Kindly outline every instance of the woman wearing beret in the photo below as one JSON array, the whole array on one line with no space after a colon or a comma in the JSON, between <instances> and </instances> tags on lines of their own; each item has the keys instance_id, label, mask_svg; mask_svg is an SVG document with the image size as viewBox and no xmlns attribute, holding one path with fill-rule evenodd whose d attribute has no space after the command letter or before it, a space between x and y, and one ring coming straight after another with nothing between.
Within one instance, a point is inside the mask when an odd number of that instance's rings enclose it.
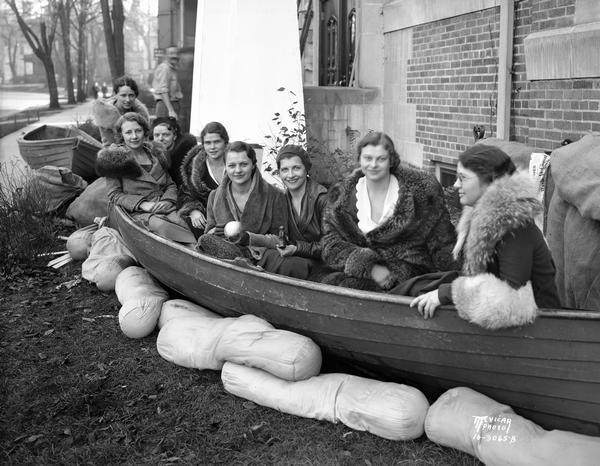
<instances>
[{"instance_id":1,"label":"woman wearing beret","mask_svg":"<svg viewBox=\"0 0 600 466\"><path fill-rule=\"evenodd\" d=\"M151 139L162 144L170 166L169 171L170 176L178 187L182 186L181 167L184 158L188 151L198 144L195 137L189 133L182 134L180 126L175 118L169 117L158 117L153 120L151 127Z\"/></svg>"},{"instance_id":2,"label":"woman wearing beret","mask_svg":"<svg viewBox=\"0 0 600 466\"><path fill-rule=\"evenodd\" d=\"M122 76L114 80L113 84L114 96L106 99L98 99L93 102L92 112L94 119L100 130L102 145L106 147L115 142L116 138L114 126L121 116L128 112L133 112L138 113L149 122L149 113L146 107L141 101L137 99L139 92L137 84L135 80L128 76Z\"/></svg>"},{"instance_id":3,"label":"woman wearing beret","mask_svg":"<svg viewBox=\"0 0 600 466\"><path fill-rule=\"evenodd\" d=\"M552 308L560 307L555 281L555 267L543 235L535 223L534 218L543 209L537 198L537 188L527 173L517 173L510 157L498 148L477 143L459 155L455 186L458 190L463 211L458 227L458 239L453 252L456 258L463 258L462 276L414 299L410 306L415 306L424 318L432 318L438 305L454 303L460 317L490 329L520 325L532 322L535 318L538 306Z\"/></svg>"},{"instance_id":4,"label":"woman wearing beret","mask_svg":"<svg viewBox=\"0 0 600 466\"><path fill-rule=\"evenodd\" d=\"M380 132L371 132L359 142L357 149L360 167L345 180L330 189L327 206L323 219L322 255L324 262L336 272L326 276L322 282L355 288L377 291L388 291L397 284L416 276L436 271L447 271L456 267L451 253L455 238L455 232L445 206L442 188L433 176L413 169L401 167L399 157L389 136Z\"/></svg>"}]
</instances>

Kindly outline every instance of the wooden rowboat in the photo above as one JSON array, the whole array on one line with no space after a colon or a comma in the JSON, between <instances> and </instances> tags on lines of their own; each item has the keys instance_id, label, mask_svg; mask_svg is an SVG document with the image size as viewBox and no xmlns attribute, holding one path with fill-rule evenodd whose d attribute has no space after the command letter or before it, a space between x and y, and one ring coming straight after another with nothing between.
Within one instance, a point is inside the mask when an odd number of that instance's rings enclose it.
<instances>
[{"instance_id":1,"label":"wooden rowboat","mask_svg":"<svg viewBox=\"0 0 600 466\"><path fill-rule=\"evenodd\" d=\"M97 178L95 171L95 164L97 153L102 147L101 143L86 133L74 127L64 127L49 125L42 125L26 133L17 140L22 157L32 169L36 169L48 165L68 168L87 181L92 181Z\"/></svg>"},{"instance_id":2,"label":"wooden rowboat","mask_svg":"<svg viewBox=\"0 0 600 466\"><path fill-rule=\"evenodd\" d=\"M311 337L323 349L325 356L334 355L379 374L381 378L409 383L434 396L452 387L467 386L511 406L520 414L547 428L557 428L600 436L600 312L575 310L542 310L535 323L524 327L490 331L463 321L451 307L442 307L433 320L424 320L409 304L411 298L335 287L247 269L193 251L149 232L134 222L123 210L116 208L111 212L111 226L118 229L127 245L141 264L166 286L186 296L197 303L226 316L256 314L279 328L286 329Z\"/></svg>"}]
</instances>

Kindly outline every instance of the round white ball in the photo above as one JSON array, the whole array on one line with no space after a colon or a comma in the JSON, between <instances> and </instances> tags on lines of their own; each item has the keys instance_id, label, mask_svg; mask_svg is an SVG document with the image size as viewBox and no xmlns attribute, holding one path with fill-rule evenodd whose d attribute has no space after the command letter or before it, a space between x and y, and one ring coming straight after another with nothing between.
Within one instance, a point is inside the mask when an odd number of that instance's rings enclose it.
<instances>
[{"instance_id":1,"label":"round white ball","mask_svg":"<svg viewBox=\"0 0 600 466\"><path fill-rule=\"evenodd\" d=\"M231 238L239 235L242 231L242 226L241 222L237 221L231 221L226 224L224 228L224 233L227 238Z\"/></svg>"}]
</instances>

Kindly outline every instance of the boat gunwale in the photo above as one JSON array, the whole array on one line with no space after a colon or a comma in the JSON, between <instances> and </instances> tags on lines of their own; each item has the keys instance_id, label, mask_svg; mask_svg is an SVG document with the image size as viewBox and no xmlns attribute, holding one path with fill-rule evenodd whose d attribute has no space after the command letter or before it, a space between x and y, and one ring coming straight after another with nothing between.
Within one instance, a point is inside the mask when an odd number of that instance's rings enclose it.
<instances>
[{"instance_id":1,"label":"boat gunwale","mask_svg":"<svg viewBox=\"0 0 600 466\"><path fill-rule=\"evenodd\" d=\"M313 291L326 292L351 298L366 299L370 301L390 304L409 305L414 298L406 296L352 289L338 286L319 283L245 268L199 252L186 247L162 237L137 225L128 213L118 206L113 206L119 213L120 218L134 228L166 246L177 249L191 256L220 267L259 278L297 287ZM538 314L538 318L580 319L587 320L600 320L600 312L591 310L569 309L557 309L541 308ZM455 310L454 306L441 306L440 309Z\"/></svg>"}]
</instances>

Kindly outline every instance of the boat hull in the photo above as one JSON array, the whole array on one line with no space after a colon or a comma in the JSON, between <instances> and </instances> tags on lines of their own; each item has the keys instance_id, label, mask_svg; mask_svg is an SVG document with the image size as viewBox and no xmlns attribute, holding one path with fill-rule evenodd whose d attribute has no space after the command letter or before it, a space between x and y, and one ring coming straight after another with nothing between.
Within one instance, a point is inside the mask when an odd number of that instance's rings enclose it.
<instances>
[{"instance_id":1,"label":"boat hull","mask_svg":"<svg viewBox=\"0 0 600 466\"><path fill-rule=\"evenodd\" d=\"M462 320L452 308L440 308L435 319L425 320L409 306L410 298L329 286L242 268L195 252L150 233L136 224L120 209L113 209L110 225L119 229L124 240L140 263L164 284L194 301L225 316L258 315L276 326L309 336L329 354L376 372L381 378L411 383L434 396L452 387L467 386L513 407L517 412L547 428L557 428L600 436L600 313L585 311L543 310L534 325L491 332Z\"/></svg>"}]
</instances>

